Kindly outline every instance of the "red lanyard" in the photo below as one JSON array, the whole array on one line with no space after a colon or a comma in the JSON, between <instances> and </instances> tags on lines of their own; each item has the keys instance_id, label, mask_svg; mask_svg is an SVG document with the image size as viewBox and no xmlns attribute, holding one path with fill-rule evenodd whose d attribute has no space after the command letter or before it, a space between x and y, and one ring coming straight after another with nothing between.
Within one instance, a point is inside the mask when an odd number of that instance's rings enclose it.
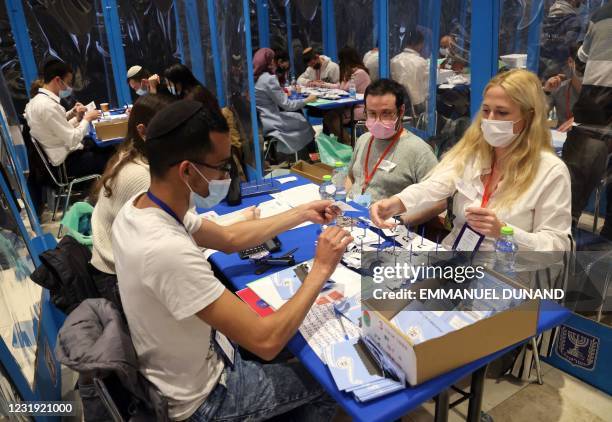
<instances>
[{"instance_id":1,"label":"red lanyard","mask_svg":"<svg viewBox=\"0 0 612 422\"><path fill-rule=\"evenodd\" d=\"M494 191L494 188L491 186L493 178L493 170L491 170L490 176L485 186L485 188L481 204L481 208L486 208L490 198Z\"/></svg>"},{"instance_id":2,"label":"red lanyard","mask_svg":"<svg viewBox=\"0 0 612 422\"><path fill-rule=\"evenodd\" d=\"M571 84L571 80L569 84L568 82L566 93L566 120L568 120L573 117L573 115L570 108L570 96Z\"/></svg>"},{"instance_id":3,"label":"red lanyard","mask_svg":"<svg viewBox=\"0 0 612 422\"><path fill-rule=\"evenodd\" d=\"M371 148L374 138L375 137L371 136L368 146L364 167L364 171L365 179L362 188L362 194L364 193L367 187L373 178L379 166L395 143L396 143L403 131L403 127L402 129L398 131L384 151L373 168L371 173L368 172L368 166Z\"/></svg>"}]
</instances>

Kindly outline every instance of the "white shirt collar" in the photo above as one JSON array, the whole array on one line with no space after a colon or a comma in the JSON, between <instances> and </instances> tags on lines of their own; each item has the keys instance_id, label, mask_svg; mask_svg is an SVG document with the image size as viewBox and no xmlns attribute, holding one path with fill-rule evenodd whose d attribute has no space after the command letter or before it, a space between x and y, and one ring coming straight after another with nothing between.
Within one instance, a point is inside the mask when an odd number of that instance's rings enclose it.
<instances>
[{"instance_id":1,"label":"white shirt collar","mask_svg":"<svg viewBox=\"0 0 612 422\"><path fill-rule=\"evenodd\" d=\"M51 91L44 88L39 88L38 93L42 93L47 96L54 100L55 102L60 103L60 97L55 94Z\"/></svg>"}]
</instances>

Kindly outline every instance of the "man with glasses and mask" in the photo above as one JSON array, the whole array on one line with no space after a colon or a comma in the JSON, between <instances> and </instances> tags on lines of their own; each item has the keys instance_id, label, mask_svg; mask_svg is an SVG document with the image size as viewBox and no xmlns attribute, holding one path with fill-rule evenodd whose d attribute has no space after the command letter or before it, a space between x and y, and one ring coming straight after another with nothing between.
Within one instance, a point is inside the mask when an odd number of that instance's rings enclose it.
<instances>
[{"instance_id":1,"label":"man with glasses and mask","mask_svg":"<svg viewBox=\"0 0 612 422\"><path fill-rule=\"evenodd\" d=\"M112 241L121 300L142 372L159 390L168 401L170 419L196 421L230 419L263 420L291 411L293 417L298 411L307 420L330 420L336 408L322 388L298 362L267 364L243 360L228 338L265 360L272 360L295 333L326 282L334 271L352 237L342 228L333 225L319 236L311 271L294 296L275 313L265 318L254 317L253 311L224 287L214 274L198 245L230 253L254 246L306 221L322 224L330 222L336 215L331 201L315 201L270 218L248 221L225 227L198 218L187 210L193 207L212 207L227 195L229 183L230 138L227 124L218 108L188 100L182 100L168 106L155 115L147 128L146 152L151 176L151 187L127 202L116 217L112 230Z\"/></svg>"},{"instance_id":2,"label":"man with glasses and mask","mask_svg":"<svg viewBox=\"0 0 612 422\"><path fill-rule=\"evenodd\" d=\"M364 94L367 132L357 140L352 159L349 165L349 174L347 191L354 200L365 205L393 195L401 191L405 186L420 182L438 162L430 146L417 136L403 128L402 119L405 112L407 94L405 88L397 82L387 79L381 79L368 86Z\"/></svg>"},{"instance_id":3,"label":"man with glasses and mask","mask_svg":"<svg viewBox=\"0 0 612 422\"><path fill-rule=\"evenodd\" d=\"M70 65L58 60L52 60L44 65L43 76L44 85L26 106L25 111L25 116L30 129L31 136L38 141L53 166L58 166L65 162L68 175L76 177L94 173L101 174L112 152L112 148L97 148L91 139L84 137L89 133L90 122L99 118L100 114L98 110L88 111L82 104L77 104L74 113L67 113L60 103L60 99L68 97L72 94L73 71Z\"/></svg>"}]
</instances>

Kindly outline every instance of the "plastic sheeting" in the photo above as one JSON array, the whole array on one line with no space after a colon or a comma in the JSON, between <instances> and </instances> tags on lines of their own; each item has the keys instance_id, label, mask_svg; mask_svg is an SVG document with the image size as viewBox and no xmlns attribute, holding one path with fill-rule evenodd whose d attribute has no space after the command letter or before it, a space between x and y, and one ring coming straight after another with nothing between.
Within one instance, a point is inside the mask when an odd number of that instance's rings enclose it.
<instances>
[{"instance_id":1,"label":"plastic sheeting","mask_svg":"<svg viewBox=\"0 0 612 422\"><path fill-rule=\"evenodd\" d=\"M224 95L226 100L226 104L234 114L243 143L243 151L245 163L256 169L255 154L250 109L248 78L245 22L242 0L215 0L217 25L219 40L219 47L221 63L221 73L223 77ZM222 93L218 93L219 98Z\"/></svg>"},{"instance_id":2,"label":"plastic sheeting","mask_svg":"<svg viewBox=\"0 0 612 422\"><path fill-rule=\"evenodd\" d=\"M0 69L4 77L8 84L10 95L17 109L22 112L28 100L27 90L25 84L12 31L4 2L0 8Z\"/></svg>"},{"instance_id":3,"label":"plastic sheeting","mask_svg":"<svg viewBox=\"0 0 612 422\"><path fill-rule=\"evenodd\" d=\"M117 103L112 67L108 46L100 0L89 1L85 0L62 2L47 0L26 0L23 6L36 62L41 66L47 61L53 58L62 60L70 64L74 70L73 88L76 99L84 103L91 101Z\"/></svg>"},{"instance_id":4,"label":"plastic sheeting","mask_svg":"<svg viewBox=\"0 0 612 422\"><path fill-rule=\"evenodd\" d=\"M374 43L373 31L375 26L373 8L374 0L355 0L353 1L335 1L334 5L336 29L336 35L338 51L345 46L349 46L355 48L359 53L362 58L366 52L377 46Z\"/></svg>"},{"instance_id":5,"label":"plastic sheeting","mask_svg":"<svg viewBox=\"0 0 612 422\"><path fill-rule=\"evenodd\" d=\"M25 242L18 228L17 223L9 209L0 207L0 337L17 363L31 388L34 388L35 363L39 325L40 302L42 291L41 287L33 283L29 277L34 268ZM4 192L0 192L0 199L3 204L7 204Z\"/></svg>"},{"instance_id":6,"label":"plastic sheeting","mask_svg":"<svg viewBox=\"0 0 612 422\"><path fill-rule=\"evenodd\" d=\"M175 10L173 0L118 0L118 12L126 63L128 68L134 65L140 65L153 73L161 74L165 68L180 61L178 49Z\"/></svg>"}]
</instances>

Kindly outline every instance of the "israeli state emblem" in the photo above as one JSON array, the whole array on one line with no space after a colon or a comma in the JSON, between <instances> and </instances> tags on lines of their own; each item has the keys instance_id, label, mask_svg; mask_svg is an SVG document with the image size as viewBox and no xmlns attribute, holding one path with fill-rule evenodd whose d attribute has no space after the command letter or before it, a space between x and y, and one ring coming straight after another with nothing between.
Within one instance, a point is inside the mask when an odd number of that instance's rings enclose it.
<instances>
[{"instance_id":1,"label":"israeli state emblem","mask_svg":"<svg viewBox=\"0 0 612 422\"><path fill-rule=\"evenodd\" d=\"M559 339L557 343L556 352L559 357L574 366L591 371L594 369L600 344L600 339L572 327L562 325L560 328Z\"/></svg>"}]
</instances>

